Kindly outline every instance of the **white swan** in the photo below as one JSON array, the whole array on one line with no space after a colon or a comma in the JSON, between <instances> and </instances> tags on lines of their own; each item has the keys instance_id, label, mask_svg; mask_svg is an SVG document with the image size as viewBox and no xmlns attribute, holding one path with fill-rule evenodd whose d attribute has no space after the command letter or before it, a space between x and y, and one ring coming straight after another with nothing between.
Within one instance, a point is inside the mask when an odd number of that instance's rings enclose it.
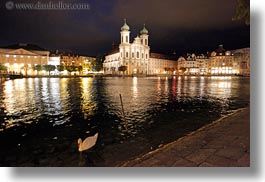
<instances>
[{"instance_id":1,"label":"white swan","mask_svg":"<svg viewBox=\"0 0 265 182\"><path fill-rule=\"evenodd\" d=\"M82 143L82 141L79 137L78 142L78 148L79 152L81 152L89 149L93 147L96 143L98 137L98 133L94 134L96 135L86 138Z\"/></svg>"}]
</instances>

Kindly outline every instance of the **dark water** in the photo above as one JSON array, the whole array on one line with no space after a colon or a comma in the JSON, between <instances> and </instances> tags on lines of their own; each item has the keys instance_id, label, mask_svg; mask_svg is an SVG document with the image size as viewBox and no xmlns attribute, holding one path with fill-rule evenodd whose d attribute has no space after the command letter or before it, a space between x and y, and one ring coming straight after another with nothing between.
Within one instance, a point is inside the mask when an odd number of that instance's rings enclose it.
<instances>
[{"instance_id":1,"label":"dark water","mask_svg":"<svg viewBox=\"0 0 265 182\"><path fill-rule=\"evenodd\" d=\"M0 93L0 166L113 166L156 148L160 145L171 142L235 110L249 105L250 85L249 78L229 77L176 77L171 79L163 78L63 78L36 78L12 80L1 82ZM96 146L80 155L77 148L77 141L79 137L83 139L96 133L98 132L99 136ZM128 127L126 131L125 123L122 115L119 94L123 97L124 108Z\"/></svg>"}]
</instances>

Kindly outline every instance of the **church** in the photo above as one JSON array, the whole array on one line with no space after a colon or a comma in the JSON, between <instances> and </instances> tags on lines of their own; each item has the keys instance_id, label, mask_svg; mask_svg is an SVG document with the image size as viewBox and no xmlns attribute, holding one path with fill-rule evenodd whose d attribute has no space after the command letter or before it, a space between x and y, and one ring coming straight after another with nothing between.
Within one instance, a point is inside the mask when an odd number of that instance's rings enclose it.
<instances>
[{"instance_id":1,"label":"church","mask_svg":"<svg viewBox=\"0 0 265 182\"><path fill-rule=\"evenodd\" d=\"M105 75L106 74L111 74L116 75L120 74L129 75L150 75L175 74L177 69L177 61L173 60L168 56L156 53L151 53L149 43L149 32L144 24L143 28L138 36L134 38L134 42L130 43L130 28L127 23L125 18L124 24L121 28L120 37L120 44L118 49L114 50L108 54L105 58L103 65ZM120 68L125 68L123 70Z\"/></svg>"}]
</instances>

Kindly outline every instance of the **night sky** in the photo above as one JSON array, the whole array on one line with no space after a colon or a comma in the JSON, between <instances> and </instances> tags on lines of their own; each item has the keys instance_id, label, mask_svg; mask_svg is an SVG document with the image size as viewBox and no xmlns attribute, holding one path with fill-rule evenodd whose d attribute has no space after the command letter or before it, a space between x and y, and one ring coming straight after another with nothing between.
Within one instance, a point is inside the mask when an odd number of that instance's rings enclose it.
<instances>
[{"instance_id":1,"label":"night sky","mask_svg":"<svg viewBox=\"0 0 265 182\"><path fill-rule=\"evenodd\" d=\"M123 19L126 18L131 30L131 43L135 36L139 33L145 23L150 35L150 40L151 52L170 54L176 51L178 55L188 52L200 52L211 51L217 48L218 44L223 44L225 49L233 49L246 47L250 47L250 27L245 25L243 21L232 21L232 18L235 14L237 0L78 0L74 1L66 0L62 2L76 2L80 3L85 2L90 4L90 10L29 10L25 11L19 10L6 10L5 5L6 1L1 1L0 8L0 47L18 43L29 43L36 44L48 50L72 51L78 54L94 56L100 54L105 54L111 50L113 40L117 45L120 41L120 28L123 24ZM33 0L15 0L12 2L37 2ZM49 2L49 0L39 0L42 2Z\"/></svg>"}]
</instances>

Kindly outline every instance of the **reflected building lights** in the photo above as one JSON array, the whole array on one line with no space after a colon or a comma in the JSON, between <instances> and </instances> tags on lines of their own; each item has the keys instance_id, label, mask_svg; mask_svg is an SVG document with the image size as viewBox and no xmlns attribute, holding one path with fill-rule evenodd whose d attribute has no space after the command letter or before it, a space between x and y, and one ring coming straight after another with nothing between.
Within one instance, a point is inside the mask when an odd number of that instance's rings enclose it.
<instances>
[{"instance_id":1,"label":"reflected building lights","mask_svg":"<svg viewBox=\"0 0 265 182\"><path fill-rule=\"evenodd\" d=\"M199 85L200 89L200 97L203 97L205 94L205 78L204 77L200 77L200 87Z\"/></svg>"},{"instance_id":2,"label":"reflected building lights","mask_svg":"<svg viewBox=\"0 0 265 182\"><path fill-rule=\"evenodd\" d=\"M168 86L169 88L169 81L167 76L165 79L165 92L166 96L169 96L169 91Z\"/></svg>"},{"instance_id":3,"label":"reflected building lights","mask_svg":"<svg viewBox=\"0 0 265 182\"><path fill-rule=\"evenodd\" d=\"M139 78L135 77L133 79L133 89L132 87L133 93L133 98L137 98L138 96L138 79Z\"/></svg>"},{"instance_id":4,"label":"reflected building lights","mask_svg":"<svg viewBox=\"0 0 265 182\"><path fill-rule=\"evenodd\" d=\"M69 96L68 85L69 79L66 78L62 78L60 81L60 91L61 103L65 113L69 108L69 104L68 102L70 95Z\"/></svg>"},{"instance_id":5,"label":"reflected building lights","mask_svg":"<svg viewBox=\"0 0 265 182\"><path fill-rule=\"evenodd\" d=\"M173 77L172 90L172 94L175 99L177 86L176 83L177 81L175 76Z\"/></svg>"},{"instance_id":6,"label":"reflected building lights","mask_svg":"<svg viewBox=\"0 0 265 182\"><path fill-rule=\"evenodd\" d=\"M95 100L93 98L93 78L82 78L81 82L82 94L81 92L82 96L81 107L84 114L85 119L93 114L93 112L97 106L97 104Z\"/></svg>"},{"instance_id":7,"label":"reflected building lights","mask_svg":"<svg viewBox=\"0 0 265 182\"><path fill-rule=\"evenodd\" d=\"M162 78L158 77L157 82L157 90L159 94L160 96L161 94L161 79Z\"/></svg>"},{"instance_id":8,"label":"reflected building lights","mask_svg":"<svg viewBox=\"0 0 265 182\"><path fill-rule=\"evenodd\" d=\"M219 82L218 84L218 88L225 89L230 89L231 87L231 82Z\"/></svg>"},{"instance_id":9,"label":"reflected building lights","mask_svg":"<svg viewBox=\"0 0 265 182\"><path fill-rule=\"evenodd\" d=\"M230 80L224 81L219 80L221 81L216 81L211 83L210 86L210 92L211 94L216 96L217 97L227 98L230 97L232 90L232 85Z\"/></svg>"},{"instance_id":10,"label":"reflected building lights","mask_svg":"<svg viewBox=\"0 0 265 182\"><path fill-rule=\"evenodd\" d=\"M183 90L182 85L182 80L180 76L178 78L177 89L177 93L178 97L180 97L182 93L182 88Z\"/></svg>"},{"instance_id":11,"label":"reflected building lights","mask_svg":"<svg viewBox=\"0 0 265 182\"><path fill-rule=\"evenodd\" d=\"M155 117L154 113L161 112L168 112L166 105L170 104L193 103L199 104L197 99L209 100L215 102L221 102L228 105L234 97L238 97L239 94L246 94L240 85L241 78L225 77L221 78L209 77L199 78L195 79L188 77L187 80L181 79L166 79L164 76L159 79L155 78L134 78L122 78L108 79L82 78L78 79L60 78L45 78L23 79L12 80L4 82L2 99L0 105L3 106L6 116L4 127L10 127L18 125L21 123L36 122L42 121L43 118L55 125L61 125L69 121L75 122L76 116L79 120L84 114L84 119L90 124L90 118L94 121L93 116L104 112L104 116L110 117L118 131L123 132L123 117L121 113L121 105L118 94L122 95L125 113L130 127L130 132L137 132L137 127L141 127L143 123L151 121Z\"/></svg>"}]
</instances>

